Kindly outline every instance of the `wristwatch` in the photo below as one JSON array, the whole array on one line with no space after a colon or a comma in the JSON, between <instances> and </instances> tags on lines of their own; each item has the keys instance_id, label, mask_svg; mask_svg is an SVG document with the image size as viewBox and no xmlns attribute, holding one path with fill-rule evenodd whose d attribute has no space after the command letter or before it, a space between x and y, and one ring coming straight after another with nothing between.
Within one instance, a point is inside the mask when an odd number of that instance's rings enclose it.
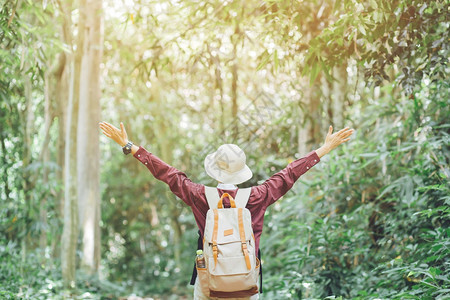
<instances>
[{"instance_id":1,"label":"wristwatch","mask_svg":"<svg viewBox=\"0 0 450 300\"><path fill-rule=\"evenodd\" d=\"M131 149L133 144L131 141L127 141L129 142L123 147L122 148L124 154L127 155L130 153L131 153Z\"/></svg>"}]
</instances>

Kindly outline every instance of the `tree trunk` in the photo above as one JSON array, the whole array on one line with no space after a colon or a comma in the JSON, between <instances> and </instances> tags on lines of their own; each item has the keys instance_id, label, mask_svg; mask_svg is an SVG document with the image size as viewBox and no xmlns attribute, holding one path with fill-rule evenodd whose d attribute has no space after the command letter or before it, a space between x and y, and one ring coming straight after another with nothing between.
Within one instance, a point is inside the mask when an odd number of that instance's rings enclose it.
<instances>
[{"instance_id":1,"label":"tree trunk","mask_svg":"<svg viewBox=\"0 0 450 300\"><path fill-rule=\"evenodd\" d=\"M237 100L238 95L237 92L238 73L237 60L237 52L236 54L237 48L238 39L237 36L233 46L233 55L234 59L232 67L232 85L231 89L232 107L232 120L234 125L232 130L234 131L232 133L233 139L237 144L237 138L239 133L238 130L239 130L238 126L239 122L237 122L238 107Z\"/></svg>"},{"instance_id":2,"label":"tree trunk","mask_svg":"<svg viewBox=\"0 0 450 300\"><path fill-rule=\"evenodd\" d=\"M77 100L74 96L74 83L76 82L74 68L73 64L67 63L70 68L70 86L67 112L65 154L65 173L64 184L65 188L64 203L64 221L63 232L61 240L61 255L62 275L65 286L75 287L76 253L78 234L78 214L76 177L77 173L76 164L76 143L77 139L76 130L77 126L76 121L78 116L77 105Z\"/></svg>"},{"instance_id":3,"label":"tree trunk","mask_svg":"<svg viewBox=\"0 0 450 300\"><path fill-rule=\"evenodd\" d=\"M337 79L332 83L332 96L331 94L333 117L333 126L336 130L340 130L344 125L344 107L346 92L347 74L346 69L346 65L342 66L337 66L333 68L333 77Z\"/></svg>"},{"instance_id":4,"label":"tree trunk","mask_svg":"<svg viewBox=\"0 0 450 300\"><path fill-rule=\"evenodd\" d=\"M49 82L51 77L48 73L44 75L44 118L45 136L44 141L40 155L42 163L43 179L43 184L48 187L48 174L49 176L48 165L50 160L50 156L48 144L50 139L50 128L52 121L51 111L50 106L50 97ZM47 228L48 224L47 219L47 198L50 194L49 191L44 190L44 192L40 201L40 236L39 245L40 249L45 250L47 243Z\"/></svg>"},{"instance_id":5,"label":"tree trunk","mask_svg":"<svg viewBox=\"0 0 450 300\"><path fill-rule=\"evenodd\" d=\"M98 124L100 120L100 98L101 94L100 83L100 66L102 55L102 0L97 0L80 1L80 14L85 14L85 23L84 30L78 33L83 36L84 41L82 49L83 53L81 63L79 105L77 140L77 166L78 198L80 213L80 221L82 232L82 266L88 274L94 274L98 271L100 260L100 203L99 136Z\"/></svg>"},{"instance_id":6,"label":"tree trunk","mask_svg":"<svg viewBox=\"0 0 450 300\"><path fill-rule=\"evenodd\" d=\"M328 80L326 76L322 76L320 81L321 86L322 98L323 99L322 104L322 116L324 116L321 120L321 128L324 132L328 132L329 125L332 125L333 119L332 101L331 97L332 87L332 83Z\"/></svg>"},{"instance_id":7,"label":"tree trunk","mask_svg":"<svg viewBox=\"0 0 450 300\"><path fill-rule=\"evenodd\" d=\"M308 149L308 143L310 140L311 124L309 116L309 108L311 95L311 91L312 87L305 83L303 90L303 100L300 106L300 116L299 120L298 139L298 152L301 156L305 155L309 152Z\"/></svg>"},{"instance_id":8,"label":"tree trunk","mask_svg":"<svg viewBox=\"0 0 450 300\"><path fill-rule=\"evenodd\" d=\"M55 115L58 119L58 138L56 147L57 149L57 164L60 168L56 171L58 180L63 184L65 183L65 154L66 136L67 118L69 99L70 76L69 72L73 62L70 57L73 55L62 52L60 56L62 66L62 70L57 79L56 86L56 90L55 94L57 98L56 103ZM61 200L57 204L57 212L62 220L64 217L64 191L60 191L56 198Z\"/></svg>"},{"instance_id":9,"label":"tree trunk","mask_svg":"<svg viewBox=\"0 0 450 300\"><path fill-rule=\"evenodd\" d=\"M77 121L78 117L78 100L79 74L80 67L74 64L73 54L69 53L63 53L65 56L65 66L61 74L59 90L59 103L64 119L60 117L60 138L66 141L59 143L59 150L64 143L64 173L63 181L64 179L63 224L63 232L61 238L61 263L63 282L66 287L75 287L76 253L78 234L78 215L76 178L77 174L76 163ZM69 45L73 44L71 33L71 9L70 0L61 1L62 30L64 42ZM78 47L75 60L80 57L81 50Z\"/></svg>"},{"instance_id":10,"label":"tree trunk","mask_svg":"<svg viewBox=\"0 0 450 300\"><path fill-rule=\"evenodd\" d=\"M26 103L25 118L24 123L25 123L23 136L25 141L24 147L24 151L22 161L23 168L28 167L31 163L32 158L31 153L32 137L33 133L32 131L34 120L34 111L32 103L32 84L31 80L30 75L25 73L25 71L23 72L24 80L24 91ZM31 218L30 213L32 210L32 200L30 194L32 193L31 188L31 183L30 179L29 172L24 172L23 175L22 186L24 193L24 197L28 207L27 210L27 218ZM25 263L26 255L30 236L28 233L21 241L22 264ZM24 70L28 70L28 64L26 61L24 65ZM22 228L21 231L25 232L29 232L28 228ZM23 270L21 267L21 276L23 276Z\"/></svg>"},{"instance_id":11,"label":"tree trunk","mask_svg":"<svg viewBox=\"0 0 450 300\"><path fill-rule=\"evenodd\" d=\"M31 154L32 138L34 134L33 127L34 129L34 111L32 95L32 84L31 80L30 75L23 72L24 80L24 91L26 102L26 107L25 114L26 112L25 121L24 136L25 140L23 160L23 166L26 167L31 163L32 158ZM29 64L25 63L24 71L28 69L28 65ZM28 186L24 186L24 190L27 191Z\"/></svg>"},{"instance_id":12,"label":"tree trunk","mask_svg":"<svg viewBox=\"0 0 450 300\"><path fill-rule=\"evenodd\" d=\"M310 124L310 130L308 143L307 148L307 152L312 151L311 147L319 142L323 143L322 142L323 135L321 127L322 112L321 105L321 92L319 84L321 76L320 73L317 78L316 83L311 87L309 104L308 111L308 117Z\"/></svg>"},{"instance_id":13,"label":"tree trunk","mask_svg":"<svg viewBox=\"0 0 450 300\"><path fill-rule=\"evenodd\" d=\"M56 179L58 185L64 185L65 181L65 163L64 159L65 151L65 136L67 107L68 103L69 87L68 71L69 67L66 54L61 52L58 58L58 67L53 74L54 76L54 90L53 94L54 100L54 113L53 118L59 122L57 122L58 128L58 138L56 142L56 162L59 167L56 171ZM64 216L64 189L60 189L62 190L55 193L55 212L58 219L63 220ZM60 252L61 249L58 242L61 240L61 233L58 229L51 243L53 257L57 257L61 255Z\"/></svg>"},{"instance_id":14,"label":"tree trunk","mask_svg":"<svg viewBox=\"0 0 450 300\"><path fill-rule=\"evenodd\" d=\"M220 59L217 53L216 49L211 50L208 44L208 49L210 56L210 66L214 68L214 80L215 84L212 93L211 97L210 106L213 110L213 117L219 120L219 131L221 135L224 132L225 126L225 119L224 115L225 107L224 109L223 90L223 84ZM217 90L219 94L220 116L218 118L215 113L215 101Z\"/></svg>"}]
</instances>

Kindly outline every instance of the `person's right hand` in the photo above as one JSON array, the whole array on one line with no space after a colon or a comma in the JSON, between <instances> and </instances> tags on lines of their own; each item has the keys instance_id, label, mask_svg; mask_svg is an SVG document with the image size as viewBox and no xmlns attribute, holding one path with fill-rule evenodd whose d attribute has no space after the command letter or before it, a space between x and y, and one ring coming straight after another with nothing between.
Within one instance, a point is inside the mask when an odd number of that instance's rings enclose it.
<instances>
[{"instance_id":1,"label":"person's right hand","mask_svg":"<svg viewBox=\"0 0 450 300\"><path fill-rule=\"evenodd\" d=\"M354 129L350 129L349 127L346 127L335 133L333 133L333 127L330 125L328 133L326 137L325 143L321 147L316 150L317 155L318 155L320 159L322 157L337 147L341 144L350 140L350 136L354 133Z\"/></svg>"},{"instance_id":2,"label":"person's right hand","mask_svg":"<svg viewBox=\"0 0 450 300\"><path fill-rule=\"evenodd\" d=\"M120 124L121 129L120 130L114 126L106 122L101 122L99 123L101 130L102 130L104 135L112 139L122 147L124 147L128 142L128 136L126 131L122 122Z\"/></svg>"}]
</instances>

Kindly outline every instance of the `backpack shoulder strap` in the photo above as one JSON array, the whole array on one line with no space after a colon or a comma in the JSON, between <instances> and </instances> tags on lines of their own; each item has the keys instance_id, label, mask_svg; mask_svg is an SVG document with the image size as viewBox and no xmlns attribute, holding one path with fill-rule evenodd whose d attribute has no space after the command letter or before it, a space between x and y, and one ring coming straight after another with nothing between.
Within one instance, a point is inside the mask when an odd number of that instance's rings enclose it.
<instances>
[{"instance_id":1,"label":"backpack shoulder strap","mask_svg":"<svg viewBox=\"0 0 450 300\"><path fill-rule=\"evenodd\" d=\"M218 203L220 200L219 193L217 189L218 188L205 186L205 195L210 209L214 209L217 208Z\"/></svg>"},{"instance_id":2,"label":"backpack shoulder strap","mask_svg":"<svg viewBox=\"0 0 450 300\"><path fill-rule=\"evenodd\" d=\"M238 189L238 191L235 198L236 206L237 207L245 208L248 202L251 192L251 187L249 188Z\"/></svg>"}]
</instances>

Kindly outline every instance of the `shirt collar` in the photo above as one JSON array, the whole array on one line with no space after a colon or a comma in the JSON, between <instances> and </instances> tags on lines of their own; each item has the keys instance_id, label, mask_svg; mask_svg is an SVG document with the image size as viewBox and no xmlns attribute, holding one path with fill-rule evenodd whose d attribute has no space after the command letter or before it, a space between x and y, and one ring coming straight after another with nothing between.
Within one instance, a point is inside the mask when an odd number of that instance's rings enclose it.
<instances>
[{"instance_id":1,"label":"shirt collar","mask_svg":"<svg viewBox=\"0 0 450 300\"><path fill-rule=\"evenodd\" d=\"M233 190L237 189L237 186L233 184L218 183L217 188L225 190Z\"/></svg>"}]
</instances>

